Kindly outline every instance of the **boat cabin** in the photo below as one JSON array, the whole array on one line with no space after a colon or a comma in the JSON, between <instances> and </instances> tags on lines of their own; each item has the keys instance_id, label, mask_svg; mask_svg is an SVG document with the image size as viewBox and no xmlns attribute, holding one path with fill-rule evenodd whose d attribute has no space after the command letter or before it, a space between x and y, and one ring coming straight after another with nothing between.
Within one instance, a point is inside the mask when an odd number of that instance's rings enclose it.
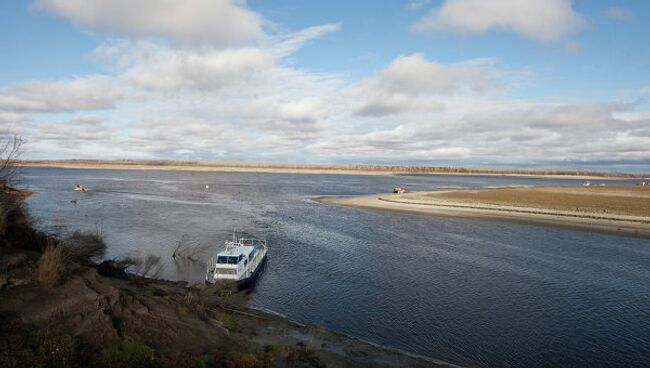
<instances>
[{"instance_id":1,"label":"boat cabin","mask_svg":"<svg viewBox=\"0 0 650 368\"><path fill-rule=\"evenodd\" d=\"M253 239L238 239L240 240L227 242L225 250L217 254L214 271L218 278L227 279L237 279L253 271L248 263L253 262L257 267L256 256L261 249L263 244L261 241Z\"/></svg>"}]
</instances>

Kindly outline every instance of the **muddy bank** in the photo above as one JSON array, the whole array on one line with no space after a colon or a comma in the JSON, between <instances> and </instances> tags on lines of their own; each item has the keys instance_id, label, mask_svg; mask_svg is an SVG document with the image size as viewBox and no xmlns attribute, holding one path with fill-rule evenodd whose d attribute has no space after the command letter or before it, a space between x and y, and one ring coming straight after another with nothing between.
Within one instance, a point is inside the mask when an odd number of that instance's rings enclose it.
<instances>
[{"instance_id":1,"label":"muddy bank","mask_svg":"<svg viewBox=\"0 0 650 368\"><path fill-rule=\"evenodd\" d=\"M650 187L633 186L593 187L502 187L481 189L395 194L389 193L364 196L340 197L320 197L314 199L322 203L354 207L431 215L482 218L555 226L644 237L650 237Z\"/></svg>"}]
</instances>

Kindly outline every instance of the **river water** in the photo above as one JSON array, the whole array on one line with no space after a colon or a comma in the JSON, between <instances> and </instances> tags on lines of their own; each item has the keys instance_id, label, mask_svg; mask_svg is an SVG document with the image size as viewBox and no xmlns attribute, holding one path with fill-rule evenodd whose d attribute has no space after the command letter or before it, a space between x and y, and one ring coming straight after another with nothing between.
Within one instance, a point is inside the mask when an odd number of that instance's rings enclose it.
<instances>
[{"instance_id":1,"label":"river water","mask_svg":"<svg viewBox=\"0 0 650 368\"><path fill-rule=\"evenodd\" d=\"M171 260L171 247L184 235L193 242L213 246L209 253L217 251L235 228L269 240L270 260L251 294L250 304L302 321L313 323L379 344L468 367L532 367L553 366L576 367L638 367L650 365L650 240L645 239L499 221L411 215L325 205L312 201L311 196L368 194L388 191L398 184L409 190L433 190L439 187L524 184L579 184L574 180L496 177L430 176L368 176L241 173L23 168L22 185L38 193L27 200L32 215L43 229L64 235L75 230L102 231L109 246L109 256L160 254L166 262L163 277L201 282L205 265L175 265ZM92 189L86 193L72 192L75 182Z\"/></svg>"}]
</instances>

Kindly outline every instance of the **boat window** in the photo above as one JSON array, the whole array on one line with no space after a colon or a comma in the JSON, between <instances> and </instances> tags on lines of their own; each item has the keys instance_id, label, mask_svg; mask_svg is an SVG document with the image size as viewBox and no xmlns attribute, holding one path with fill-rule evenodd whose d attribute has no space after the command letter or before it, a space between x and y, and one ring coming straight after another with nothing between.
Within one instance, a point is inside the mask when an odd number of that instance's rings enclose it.
<instances>
[{"instance_id":1,"label":"boat window","mask_svg":"<svg viewBox=\"0 0 650 368\"><path fill-rule=\"evenodd\" d=\"M218 264L238 264L241 259L241 256L218 256L217 261Z\"/></svg>"}]
</instances>

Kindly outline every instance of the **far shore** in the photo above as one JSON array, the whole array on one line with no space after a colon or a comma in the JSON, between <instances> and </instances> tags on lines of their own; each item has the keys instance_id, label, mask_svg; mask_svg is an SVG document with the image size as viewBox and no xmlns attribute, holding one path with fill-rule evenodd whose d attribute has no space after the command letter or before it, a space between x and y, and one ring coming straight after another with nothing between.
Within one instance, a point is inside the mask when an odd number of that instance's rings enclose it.
<instances>
[{"instance_id":1,"label":"far shore","mask_svg":"<svg viewBox=\"0 0 650 368\"><path fill-rule=\"evenodd\" d=\"M573 171L569 170L543 170L495 169L410 166L376 165L301 164L279 163L229 162L194 162L172 161L139 161L125 160L121 161L99 160L23 160L16 162L16 166L80 169L138 170L198 171L203 172L248 172L271 173L306 174L366 175L419 175L496 176L591 180L644 179L647 175L618 173Z\"/></svg>"},{"instance_id":2,"label":"far shore","mask_svg":"<svg viewBox=\"0 0 650 368\"><path fill-rule=\"evenodd\" d=\"M320 203L360 208L439 216L447 216L490 219L574 228L584 230L622 234L650 238L650 187L632 186L587 187L577 186L564 186L522 187L501 187L472 190L460 190L396 194L390 193L360 196L320 197L314 199Z\"/></svg>"}]
</instances>

